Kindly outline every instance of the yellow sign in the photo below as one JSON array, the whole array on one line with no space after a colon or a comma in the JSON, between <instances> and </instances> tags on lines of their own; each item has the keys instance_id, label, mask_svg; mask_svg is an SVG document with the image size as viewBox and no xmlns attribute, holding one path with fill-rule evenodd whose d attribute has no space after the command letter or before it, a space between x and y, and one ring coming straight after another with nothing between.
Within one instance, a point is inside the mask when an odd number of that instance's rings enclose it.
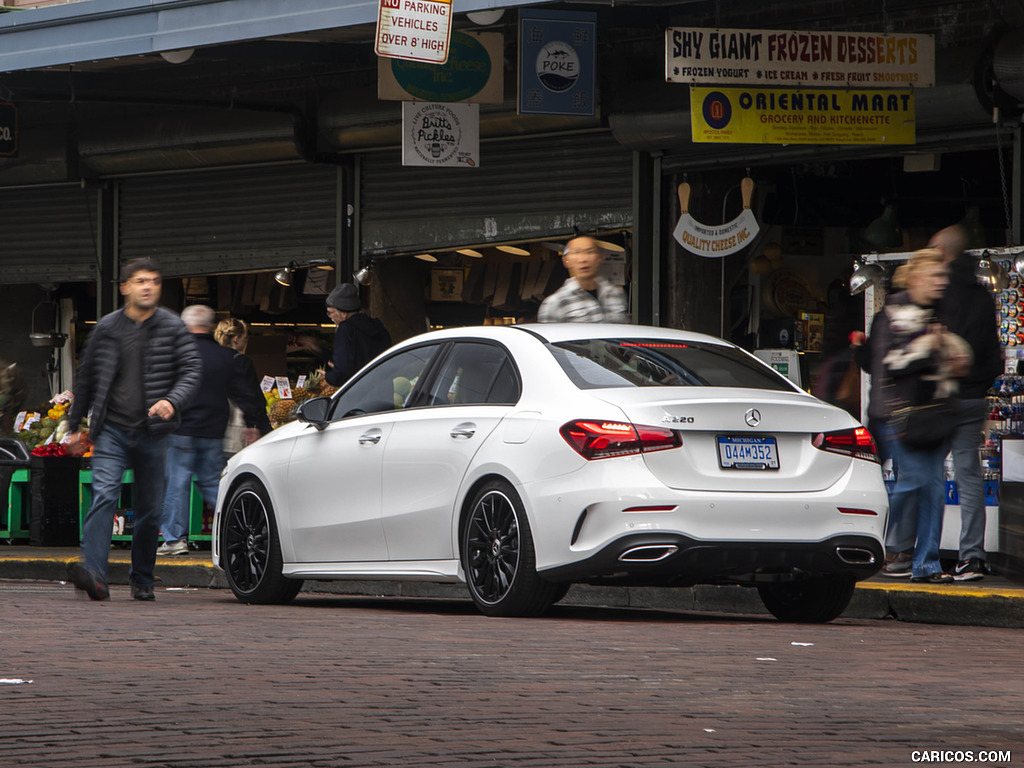
<instances>
[{"instance_id":1,"label":"yellow sign","mask_svg":"<svg viewBox=\"0 0 1024 768\"><path fill-rule=\"evenodd\" d=\"M860 90L717 88L691 86L691 132L693 142L777 144L914 144L916 140L914 92L907 90Z\"/></svg>"}]
</instances>

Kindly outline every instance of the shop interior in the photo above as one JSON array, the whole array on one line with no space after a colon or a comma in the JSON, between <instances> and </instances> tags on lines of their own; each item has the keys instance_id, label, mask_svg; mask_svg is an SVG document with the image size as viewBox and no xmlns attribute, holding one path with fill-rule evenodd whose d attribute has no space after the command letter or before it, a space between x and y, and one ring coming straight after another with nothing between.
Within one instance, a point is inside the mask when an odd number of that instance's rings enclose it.
<instances>
[{"instance_id":1,"label":"shop interior","mask_svg":"<svg viewBox=\"0 0 1024 768\"><path fill-rule=\"evenodd\" d=\"M789 347L801 353L801 385L811 390L822 361L832 347L845 345L849 330L864 330L864 297L851 294L849 280L864 253L913 250L924 245L935 230L959 221L971 232L973 248L1005 246L1009 206L1000 186L1006 172L995 149L933 155L821 162L747 169L757 186L754 209L762 230L756 244L713 265L669 243L664 250L661 285L662 323L674 326L672 304L687 301L687 290L714 306L713 317L681 324L690 329L721 335L749 349ZM361 258L356 276L363 286L365 306L387 324L395 340L437 327L526 322L535 318L539 303L568 277L559 257L570 234L527 241L500 243L446 243L428 252L387 254ZM165 277L163 304L176 311L191 303L209 303L221 317L238 316L252 326L249 352L261 375L297 377L309 373L318 363L296 339L309 335L329 350L334 331L324 312L324 299L338 280L333 263L290 263L263 272ZM23 340L11 354L24 353L35 399L70 384L75 355L96 319L96 285L92 282L3 287L23 305ZM717 170L688 177L695 188L694 214L710 224L730 219L739 196L729 194L741 174ZM630 229L593 232L605 249L606 277L630 290L633 256ZM663 215L669 230L678 216L678 208ZM39 333L51 340L28 343L28 336ZM703 267L711 279L693 284ZM48 346L64 334L69 344ZM666 176L666 189L680 179Z\"/></svg>"}]
</instances>

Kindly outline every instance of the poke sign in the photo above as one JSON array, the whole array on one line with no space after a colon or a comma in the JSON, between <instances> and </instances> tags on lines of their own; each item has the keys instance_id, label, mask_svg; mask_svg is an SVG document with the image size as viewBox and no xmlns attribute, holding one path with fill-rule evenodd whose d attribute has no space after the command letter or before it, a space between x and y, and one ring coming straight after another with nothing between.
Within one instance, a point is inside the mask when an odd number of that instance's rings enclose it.
<instances>
[{"instance_id":1,"label":"poke sign","mask_svg":"<svg viewBox=\"0 0 1024 768\"><path fill-rule=\"evenodd\" d=\"M553 93L560 93L567 91L573 87L579 79L581 71L580 60L575 48L563 41L555 40L544 45L538 53L535 64L535 69L537 77L543 86Z\"/></svg>"}]
</instances>

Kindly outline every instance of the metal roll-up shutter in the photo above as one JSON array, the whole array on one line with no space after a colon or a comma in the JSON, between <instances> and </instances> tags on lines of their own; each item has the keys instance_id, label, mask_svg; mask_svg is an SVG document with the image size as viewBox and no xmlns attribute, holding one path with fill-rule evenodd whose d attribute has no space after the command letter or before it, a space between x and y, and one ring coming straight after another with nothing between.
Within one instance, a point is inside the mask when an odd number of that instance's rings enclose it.
<instances>
[{"instance_id":1,"label":"metal roll-up shutter","mask_svg":"<svg viewBox=\"0 0 1024 768\"><path fill-rule=\"evenodd\" d=\"M364 254L407 252L437 247L543 238L569 234L575 226L588 231L630 227L632 214L632 154L603 132L483 143L479 168L402 167L400 152L390 151L366 154L362 162L360 211L361 249Z\"/></svg>"},{"instance_id":2,"label":"metal roll-up shutter","mask_svg":"<svg viewBox=\"0 0 1024 768\"><path fill-rule=\"evenodd\" d=\"M0 190L0 208L3 234L0 238L0 283L53 283L96 280L97 271L97 248L96 244L97 190L74 185L66 185Z\"/></svg>"},{"instance_id":3,"label":"metal roll-up shutter","mask_svg":"<svg viewBox=\"0 0 1024 768\"><path fill-rule=\"evenodd\" d=\"M119 260L146 256L157 258L166 276L178 276L266 270L317 259L335 259L338 168L332 166L286 165L151 176L123 180L119 198Z\"/></svg>"}]
</instances>

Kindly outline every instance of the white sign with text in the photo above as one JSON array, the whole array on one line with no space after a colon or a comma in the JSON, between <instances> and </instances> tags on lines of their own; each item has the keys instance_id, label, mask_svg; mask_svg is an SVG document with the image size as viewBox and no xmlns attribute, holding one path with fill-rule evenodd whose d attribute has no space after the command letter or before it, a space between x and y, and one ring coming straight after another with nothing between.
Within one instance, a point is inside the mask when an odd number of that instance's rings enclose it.
<instances>
[{"instance_id":1,"label":"white sign with text","mask_svg":"<svg viewBox=\"0 0 1024 768\"><path fill-rule=\"evenodd\" d=\"M479 103L447 103L403 102L403 144L402 165L407 166L427 166L474 167L479 165Z\"/></svg>"},{"instance_id":2,"label":"white sign with text","mask_svg":"<svg viewBox=\"0 0 1024 768\"><path fill-rule=\"evenodd\" d=\"M438 64L446 63L449 55L452 18L452 0L379 0L379 9L375 49L377 56Z\"/></svg>"}]
</instances>

